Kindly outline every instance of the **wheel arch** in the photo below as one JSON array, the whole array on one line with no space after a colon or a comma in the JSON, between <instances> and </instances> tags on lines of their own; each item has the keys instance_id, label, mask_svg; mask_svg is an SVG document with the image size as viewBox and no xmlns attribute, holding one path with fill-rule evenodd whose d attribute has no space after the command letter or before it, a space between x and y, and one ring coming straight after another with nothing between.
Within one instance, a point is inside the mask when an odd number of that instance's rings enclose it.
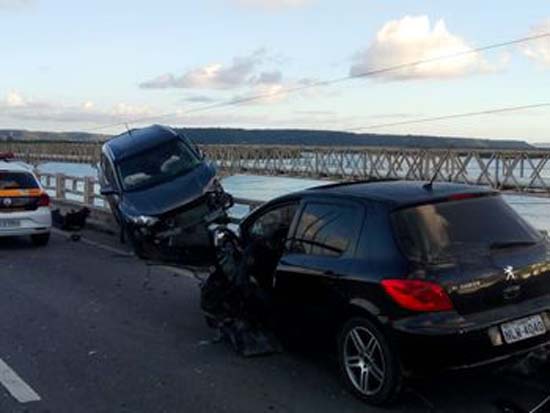
<instances>
[{"instance_id":1,"label":"wheel arch","mask_svg":"<svg viewBox=\"0 0 550 413\"><path fill-rule=\"evenodd\" d=\"M376 322L380 324L385 324L387 321L387 317L384 316L380 307L371 301L364 298L352 298L348 303L348 311L353 315L361 315L366 316Z\"/></svg>"},{"instance_id":2,"label":"wheel arch","mask_svg":"<svg viewBox=\"0 0 550 413\"><path fill-rule=\"evenodd\" d=\"M358 317L362 317L367 319L372 322L383 331L388 323L388 318L383 313L379 306L371 301L364 298L352 298L344 305L339 314L336 336L338 336L341 328L350 319Z\"/></svg>"}]
</instances>

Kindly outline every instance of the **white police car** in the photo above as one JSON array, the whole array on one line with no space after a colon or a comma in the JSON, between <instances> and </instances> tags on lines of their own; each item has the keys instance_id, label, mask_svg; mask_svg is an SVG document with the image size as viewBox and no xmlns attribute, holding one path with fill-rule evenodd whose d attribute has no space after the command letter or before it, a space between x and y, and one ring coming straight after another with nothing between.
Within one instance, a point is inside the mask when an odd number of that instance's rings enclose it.
<instances>
[{"instance_id":1,"label":"white police car","mask_svg":"<svg viewBox=\"0 0 550 413\"><path fill-rule=\"evenodd\" d=\"M31 166L11 160L10 154L0 154L0 237L23 236L30 236L34 245L41 246L48 244L52 224L52 220L49 196L42 187L39 181L32 171Z\"/></svg>"}]
</instances>

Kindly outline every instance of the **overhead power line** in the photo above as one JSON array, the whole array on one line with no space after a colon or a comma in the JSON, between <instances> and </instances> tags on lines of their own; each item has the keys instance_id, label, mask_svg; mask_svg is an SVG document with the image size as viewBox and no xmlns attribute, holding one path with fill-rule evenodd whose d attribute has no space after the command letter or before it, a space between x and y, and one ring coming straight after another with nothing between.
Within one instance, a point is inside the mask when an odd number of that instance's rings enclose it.
<instances>
[{"instance_id":1,"label":"overhead power line","mask_svg":"<svg viewBox=\"0 0 550 413\"><path fill-rule=\"evenodd\" d=\"M422 118L405 121L392 122L376 124L362 127L358 127L346 129L348 131L353 132L399 126L433 122L452 119L472 117L486 115L497 114L509 112L514 112L547 107L550 107L550 102L548 103L542 103L529 105L505 107L472 112L458 113L446 115Z\"/></svg>"},{"instance_id":2,"label":"overhead power line","mask_svg":"<svg viewBox=\"0 0 550 413\"><path fill-rule=\"evenodd\" d=\"M505 42L495 43L472 49L470 49L455 53L426 59L419 60L383 68L370 70L342 77L330 79L322 81L316 81L300 86L286 88L282 88L274 92L262 93L246 97L228 100L195 108L145 117L136 118L86 129L86 132L92 132L100 130L119 126L123 126L128 123L137 123L187 115L225 107L233 106L287 94L291 94L320 87L324 87L341 83L356 79L372 77L387 73L423 65L440 61L452 59L482 52L524 43L545 38L550 38L550 32L519 38Z\"/></svg>"}]
</instances>

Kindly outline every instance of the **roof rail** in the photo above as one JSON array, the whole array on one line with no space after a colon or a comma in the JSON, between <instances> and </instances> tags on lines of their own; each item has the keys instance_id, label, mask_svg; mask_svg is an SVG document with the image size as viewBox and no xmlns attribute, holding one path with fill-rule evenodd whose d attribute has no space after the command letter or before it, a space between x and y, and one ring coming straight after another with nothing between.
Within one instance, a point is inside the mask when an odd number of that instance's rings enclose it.
<instances>
[{"instance_id":1,"label":"roof rail","mask_svg":"<svg viewBox=\"0 0 550 413\"><path fill-rule=\"evenodd\" d=\"M390 182L399 181L399 178L371 178L369 179L360 180L346 181L342 181L334 183L321 185L309 188L307 190L313 190L328 189L351 185L360 184L364 184L382 182Z\"/></svg>"}]
</instances>

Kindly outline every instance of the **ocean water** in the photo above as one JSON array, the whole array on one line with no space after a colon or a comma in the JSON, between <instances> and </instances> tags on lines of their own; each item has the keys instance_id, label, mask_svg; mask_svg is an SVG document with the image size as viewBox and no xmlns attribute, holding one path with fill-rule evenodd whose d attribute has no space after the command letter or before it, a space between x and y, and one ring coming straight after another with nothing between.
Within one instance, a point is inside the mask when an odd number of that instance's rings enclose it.
<instances>
[{"instance_id":1,"label":"ocean water","mask_svg":"<svg viewBox=\"0 0 550 413\"><path fill-rule=\"evenodd\" d=\"M245 175L235 175L222 179L222 184L227 191L237 198L241 198L262 201L266 201L284 194L309 188L315 186L329 183L331 181L280 177ZM550 231L550 197L531 196L507 194L504 196L507 202L528 221L538 229ZM39 173L62 173L68 176L83 177L97 177L97 171L93 166L89 165L50 162L39 165L37 169ZM243 217L248 211L248 207L236 205L230 213L237 217Z\"/></svg>"}]
</instances>

